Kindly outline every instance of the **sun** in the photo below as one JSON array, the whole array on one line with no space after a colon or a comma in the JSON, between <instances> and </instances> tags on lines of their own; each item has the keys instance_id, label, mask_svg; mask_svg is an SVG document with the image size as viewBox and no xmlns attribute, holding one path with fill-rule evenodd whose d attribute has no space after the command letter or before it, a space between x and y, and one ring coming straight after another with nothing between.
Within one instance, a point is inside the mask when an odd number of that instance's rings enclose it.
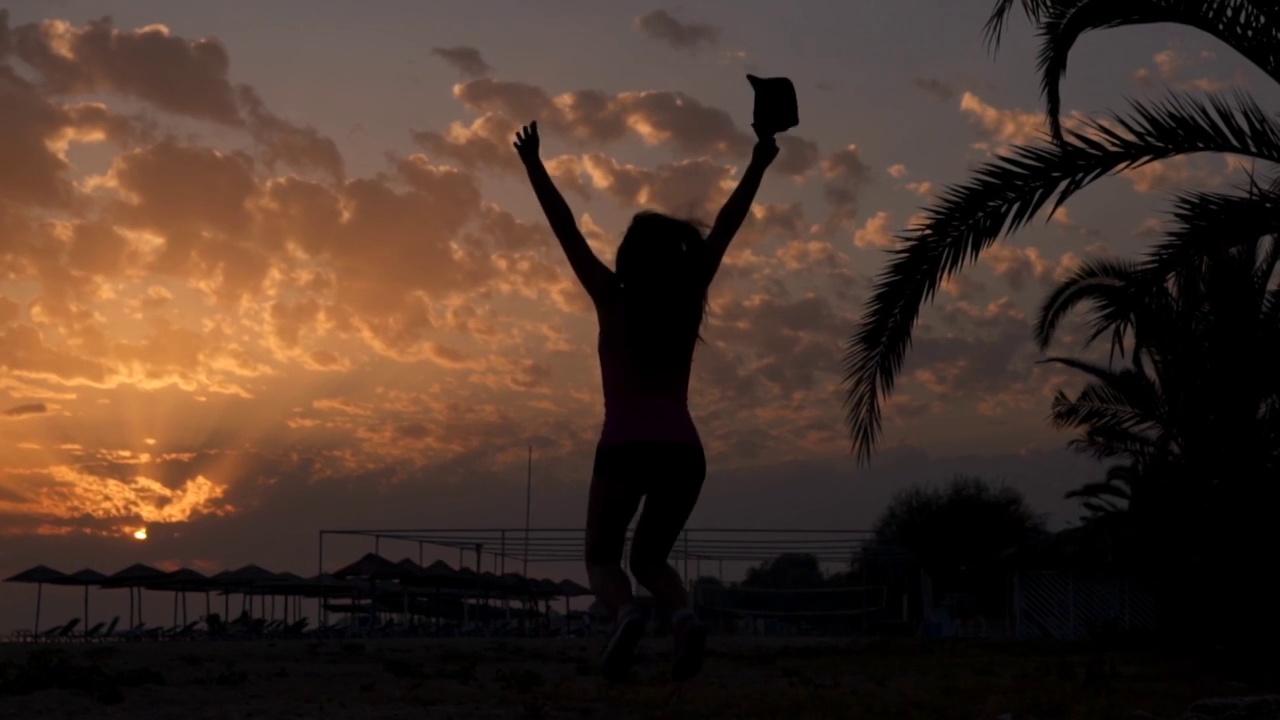
<instances>
[{"instance_id":1,"label":"sun","mask_svg":"<svg viewBox=\"0 0 1280 720\"><path fill-rule=\"evenodd\" d=\"M146 540L148 536L146 528L142 528L137 530L133 533L133 537L139 541Z\"/></svg>"}]
</instances>

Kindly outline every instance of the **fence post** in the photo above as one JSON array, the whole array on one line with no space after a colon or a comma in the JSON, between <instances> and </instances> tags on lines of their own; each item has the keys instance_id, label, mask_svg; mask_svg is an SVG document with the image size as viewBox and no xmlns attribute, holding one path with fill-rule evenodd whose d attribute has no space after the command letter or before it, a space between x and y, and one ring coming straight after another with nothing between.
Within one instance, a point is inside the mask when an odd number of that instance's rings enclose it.
<instances>
[{"instance_id":1,"label":"fence post","mask_svg":"<svg viewBox=\"0 0 1280 720\"><path fill-rule=\"evenodd\" d=\"M683 553L684 557L683 561L684 575L684 579L687 586L690 586L689 577L689 544L688 529L684 529L683 534L684 548Z\"/></svg>"},{"instance_id":2,"label":"fence post","mask_svg":"<svg viewBox=\"0 0 1280 720\"><path fill-rule=\"evenodd\" d=\"M1023 603L1022 570L1015 570L1013 578L1013 605L1012 610L1014 628L1013 626L1014 637L1020 640L1024 638L1023 617Z\"/></svg>"},{"instance_id":3,"label":"fence post","mask_svg":"<svg viewBox=\"0 0 1280 720\"><path fill-rule=\"evenodd\" d=\"M327 625L327 609L325 606L325 601L324 592L317 599L317 617L321 625ZM324 540L326 532L322 530L319 532L318 555L318 575L323 575ZM224 606L224 613L228 614L225 608ZM224 622L230 618L223 618ZM324 578L320 578L322 582Z\"/></svg>"},{"instance_id":4,"label":"fence post","mask_svg":"<svg viewBox=\"0 0 1280 720\"><path fill-rule=\"evenodd\" d=\"M1131 583L1129 578L1125 578L1124 609L1124 628L1127 633L1131 630L1130 621L1130 606L1131 602L1130 595Z\"/></svg>"},{"instance_id":5,"label":"fence post","mask_svg":"<svg viewBox=\"0 0 1280 720\"><path fill-rule=\"evenodd\" d=\"M1074 582L1075 578L1073 573L1068 573L1068 628L1067 626L1068 639L1075 639L1075 629L1076 621L1074 605L1075 584Z\"/></svg>"}]
</instances>

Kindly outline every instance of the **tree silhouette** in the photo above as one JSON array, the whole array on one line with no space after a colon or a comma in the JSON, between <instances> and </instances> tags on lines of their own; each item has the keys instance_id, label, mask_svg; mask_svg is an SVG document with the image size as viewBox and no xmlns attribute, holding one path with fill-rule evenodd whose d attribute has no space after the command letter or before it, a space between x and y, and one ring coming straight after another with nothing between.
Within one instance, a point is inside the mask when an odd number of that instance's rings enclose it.
<instances>
[{"instance_id":1,"label":"tree silhouette","mask_svg":"<svg viewBox=\"0 0 1280 720\"><path fill-rule=\"evenodd\" d=\"M1280 242L1250 235L1234 242L1191 236L1161 243L1145 263L1102 259L1084 264L1046 298L1037 319L1036 336L1041 349L1049 348L1063 319L1079 305L1091 311L1085 346L1107 337L1112 357L1107 364L1060 357L1046 359L1087 374L1090 382L1073 397L1059 390L1053 402L1051 420L1056 427L1077 431L1071 447L1113 464L1100 482L1091 482L1067 495L1081 499L1092 523L1103 525L1131 566L1159 582L1183 624L1186 617L1206 618L1208 608L1218 607L1226 618L1235 614L1221 607L1222 589L1253 577L1274 546L1273 516L1280 473L1280 331L1280 283L1274 278L1280 259Z\"/></svg>"},{"instance_id":2,"label":"tree silhouette","mask_svg":"<svg viewBox=\"0 0 1280 720\"><path fill-rule=\"evenodd\" d=\"M1004 606L1004 571L1000 558L1004 552L1045 536L1045 520L1030 509L1021 493L1010 487L988 482L979 477L959 474L943 486L914 486L896 494L873 526L875 547L869 548L864 557L854 557L854 573L860 573L859 562L867 563L868 583L896 584L888 578L906 578L894 569L904 563L924 570L932 580L935 593L957 592L973 596L980 611L995 611ZM897 589L907 593L913 608L919 607L918 585L908 580L907 586Z\"/></svg>"},{"instance_id":3,"label":"tree silhouette","mask_svg":"<svg viewBox=\"0 0 1280 720\"><path fill-rule=\"evenodd\" d=\"M1185 501L1201 507L1214 485L1241 484L1280 470L1280 377L1273 371L1280 359L1280 284L1273 284L1280 248L1272 238L1251 238L1243 243L1221 244L1199 253L1180 253L1166 244L1156 249L1167 259L1140 264L1116 260L1094 260L1080 267L1045 299L1036 322L1036 339L1042 351L1051 345L1065 316L1080 304L1089 308L1092 319L1085 345L1109 336L1112 362L1104 365L1079 359L1058 357L1046 359L1089 375L1091 381L1073 398L1060 390L1053 401L1051 420L1056 427L1078 431L1071 447L1100 459L1123 461L1109 468L1103 481L1089 484L1067 495L1084 499L1085 508L1096 515L1124 511L1149 512L1153 491L1166 498L1181 490ZM1170 258L1181 262L1169 268Z\"/></svg>"},{"instance_id":4,"label":"tree silhouette","mask_svg":"<svg viewBox=\"0 0 1280 720\"><path fill-rule=\"evenodd\" d=\"M1002 236L1025 225L1042 210L1054 211L1079 190L1104 176L1175 156L1207 152L1231 154L1271 165L1280 161L1280 122L1242 91L1229 98L1212 93L1205 100L1176 92L1163 101L1132 101L1130 114L1113 114L1108 118L1081 118L1073 130L1061 127L1059 86L1075 41L1091 30L1152 23L1179 23L1209 32L1243 55L1274 80L1280 80L1280 11L1268 4L1242 0L1191 3L1186 0L998 0L987 29L988 41L997 45L1007 16L1018 4L1038 26L1041 43L1039 63L1051 137L1017 147L981 166L968 183L947 188L937 203L925 211L924 220L904 236L877 281L845 355L847 420L854 451L861 462L868 462L881 432L881 398L889 394L902 367L918 315L944 282ZM1218 240L1248 240L1280 231L1280 186L1270 185L1247 195L1228 193L1185 193L1176 197L1180 216L1169 237L1219 230Z\"/></svg>"},{"instance_id":5,"label":"tree silhouette","mask_svg":"<svg viewBox=\"0 0 1280 720\"><path fill-rule=\"evenodd\" d=\"M821 588L826 584L817 557L807 553L784 553L749 570L741 585L748 588L789 589L810 589Z\"/></svg>"}]
</instances>

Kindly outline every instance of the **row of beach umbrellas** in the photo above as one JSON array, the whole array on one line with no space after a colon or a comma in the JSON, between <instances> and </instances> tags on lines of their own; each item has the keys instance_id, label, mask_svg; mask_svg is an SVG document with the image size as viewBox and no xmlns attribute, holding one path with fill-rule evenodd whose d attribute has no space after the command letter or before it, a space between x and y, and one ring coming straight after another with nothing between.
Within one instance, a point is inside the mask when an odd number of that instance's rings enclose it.
<instances>
[{"instance_id":1,"label":"row of beach umbrellas","mask_svg":"<svg viewBox=\"0 0 1280 720\"><path fill-rule=\"evenodd\" d=\"M406 601L410 594L447 591L498 597L543 600L559 597L569 598L590 595L590 590L571 580L533 579L514 573L500 575L463 568L456 569L441 560L424 567L407 558L396 563L373 552L334 572L305 577L286 572L275 573L253 564L209 576L189 568L167 571L136 563L109 576L88 568L68 574L41 564L5 579L5 582L37 585L34 633L39 633L43 585L84 587L84 624L89 624L89 587L130 590L130 628L134 625L135 591L137 600L137 618L141 617L142 589L174 592L176 618L178 597L182 598L183 622L186 623L186 592L205 593L207 616L210 592L220 591L227 604L232 593L268 597L283 596L325 598L359 595L367 588L371 596L381 592L404 594Z\"/></svg>"}]
</instances>

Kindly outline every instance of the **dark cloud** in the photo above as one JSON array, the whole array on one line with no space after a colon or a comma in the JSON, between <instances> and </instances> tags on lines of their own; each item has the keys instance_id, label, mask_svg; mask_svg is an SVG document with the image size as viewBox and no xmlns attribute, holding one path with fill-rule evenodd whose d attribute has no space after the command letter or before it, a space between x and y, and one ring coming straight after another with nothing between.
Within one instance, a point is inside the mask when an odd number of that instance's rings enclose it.
<instances>
[{"instance_id":1,"label":"dark cloud","mask_svg":"<svg viewBox=\"0 0 1280 720\"><path fill-rule=\"evenodd\" d=\"M714 46L718 42L720 30L717 26L701 23L683 23L664 10L659 9L635 18L635 27L651 38L664 43L677 50L695 52L703 46Z\"/></svg>"},{"instance_id":2,"label":"dark cloud","mask_svg":"<svg viewBox=\"0 0 1280 720\"><path fill-rule=\"evenodd\" d=\"M466 46L456 46L452 47L436 47L431 50L432 54L441 58L461 73L464 77L475 78L487 75L492 71L492 67L483 59L478 49Z\"/></svg>"},{"instance_id":3,"label":"dark cloud","mask_svg":"<svg viewBox=\"0 0 1280 720\"><path fill-rule=\"evenodd\" d=\"M913 85L917 88L941 100L946 101L952 99L956 94L956 90L949 84L941 80L934 78L917 78L913 80Z\"/></svg>"},{"instance_id":4,"label":"dark cloud","mask_svg":"<svg viewBox=\"0 0 1280 720\"><path fill-rule=\"evenodd\" d=\"M300 170L318 170L339 181L343 175L343 162L335 143L313 128L296 125L270 112L250 85L233 85L229 78L230 60L225 46L216 38L189 39L172 34L166 26L155 24L127 32L116 28L111 17L103 17L80 27L54 20L18 26L12 30L15 54L39 73L43 92L66 96L105 93L138 99L166 112L245 129L264 150L264 160L269 166L279 163Z\"/></svg>"},{"instance_id":5,"label":"dark cloud","mask_svg":"<svg viewBox=\"0 0 1280 720\"><path fill-rule=\"evenodd\" d=\"M720 157L742 157L749 153L755 138L740 129L731 116L723 110L705 105L685 93L666 91L631 91L612 94L597 90L582 90L564 93L554 98L541 87L521 82L482 78L454 86L454 96L470 109L482 113L499 112L510 122L522 124L536 119L540 126L562 134L574 140L595 143L616 141L634 135L650 145L670 143L677 151Z\"/></svg>"},{"instance_id":6,"label":"dark cloud","mask_svg":"<svg viewBox=\"0 0 1280 720\"><path fill-rule=\"evenodd\" d=\"M851 229L859 211L859 195L863 186L871 177L871 170L863 161L858 146L850 145L845 148L834 152L823 159L821 163L823 174L823 195L830 208L830 214L827 223L828 232Z\"/></svg>"},{"instance_id":7,"label":"dark cloud","mask_svg":"<svg viewBox=\"0 0 1280 720\"><path fill-rule=\"evenodd\" d=\"M16 406L3 411L0 415L11 418L21 417L46 413L48 409L44 403L34 403Z\"/></svg>"}]
</instances>

